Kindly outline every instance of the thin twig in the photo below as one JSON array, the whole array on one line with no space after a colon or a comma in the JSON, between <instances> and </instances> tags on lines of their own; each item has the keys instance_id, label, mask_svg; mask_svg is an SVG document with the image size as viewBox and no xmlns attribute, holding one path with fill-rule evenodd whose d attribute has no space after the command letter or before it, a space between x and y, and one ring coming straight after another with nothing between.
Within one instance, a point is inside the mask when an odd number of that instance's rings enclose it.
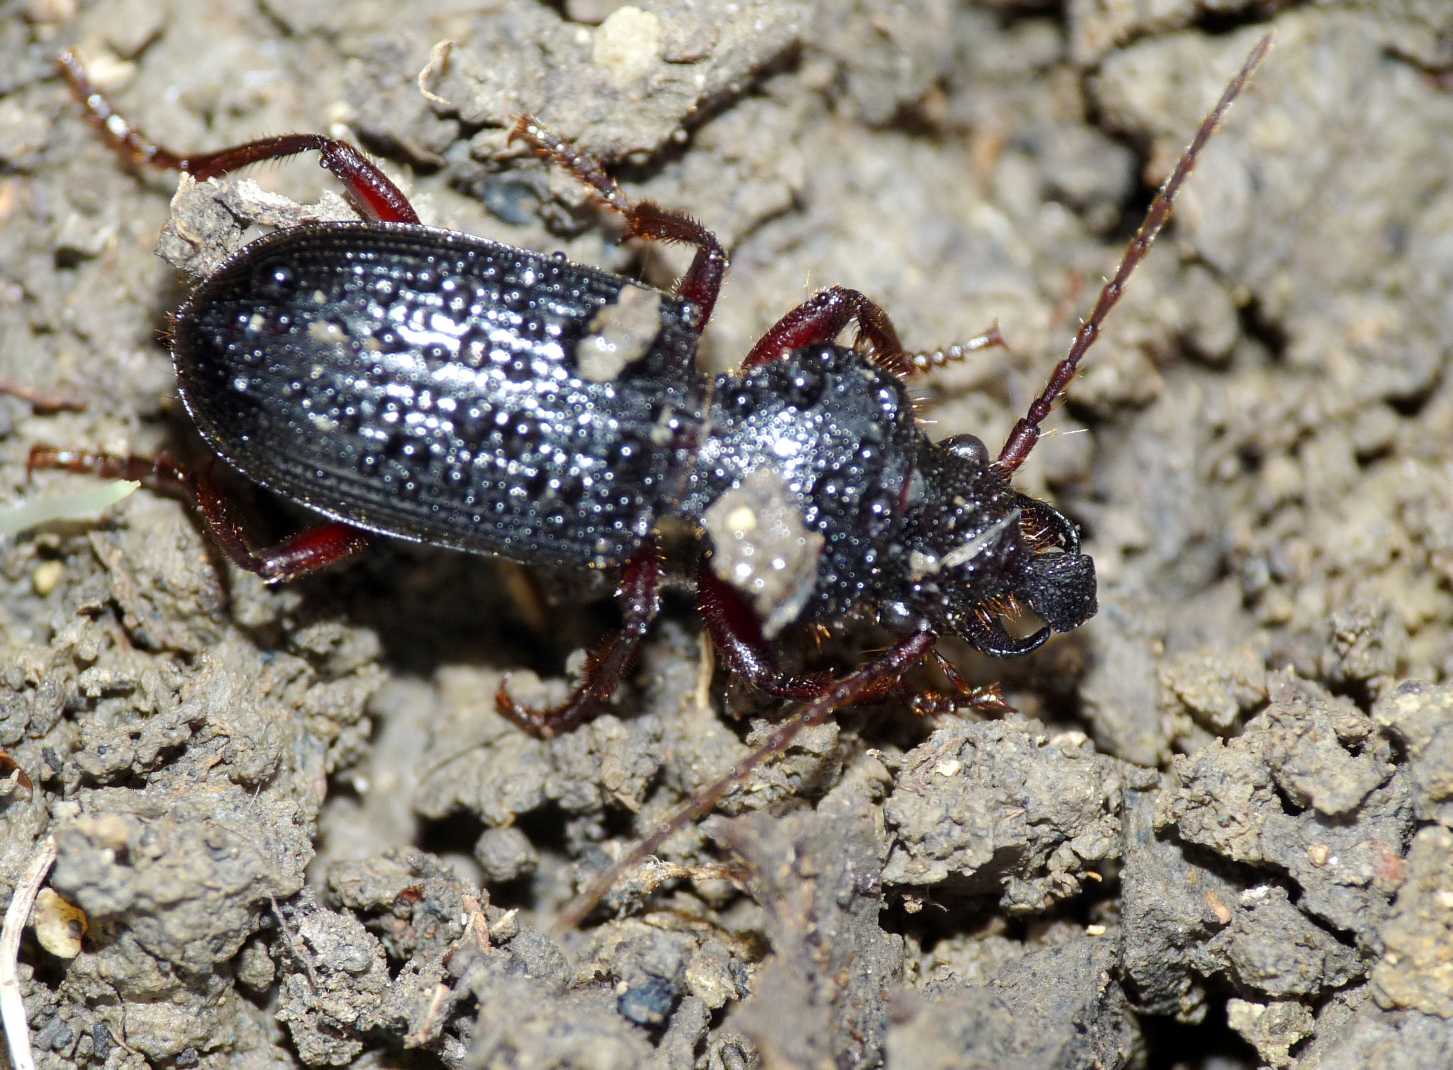
<instances>
[{"instance_id":1,"label":"thin twig","mask_svg":"<svg viewBox=\"0 0 1453 1070\"><path fill-rule=\"evenodd\" d=\"M81 412L86 410L86 403L61 394L48 392L8 380L0 380L0 395L7 395L29 403L36 412L44 414L59 412Z\"/></svg>"},{"instance_id":2,"label":"thin twig","mask_svg":"<svg viewBox=\"0 0 1453 1070\"><path fill-rule=\"evenodd\" d=\"M27 1019L18 976L18 955L21 936L39 890L56 857L57 849L54 837L47 836L41 843L38 851L18 883L5 914L3 928L0 932L0 1020L3 1024L12 1070L34 1070L35 1065L30 1044Z\"/></svg>"}]
</instances>

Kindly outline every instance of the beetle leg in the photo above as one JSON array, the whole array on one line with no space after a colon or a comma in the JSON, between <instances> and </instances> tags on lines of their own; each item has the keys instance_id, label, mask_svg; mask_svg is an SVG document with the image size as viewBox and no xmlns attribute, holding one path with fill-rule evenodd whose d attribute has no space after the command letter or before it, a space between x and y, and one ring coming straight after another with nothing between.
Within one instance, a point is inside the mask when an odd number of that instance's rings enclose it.
<instances>
[{"instance_id":1,"label":"beetle leg","mask_svg":"<svg viewBox=\"0 0 1453 1070\"><path fill-rule=\"evenodd\" d=\"M0 395L10 396L30 404L37 413L71 412L86 411L86 403L64 395L34 388L18 382L0 379Z\"/></svg>"},{"instance_id":2,"label":"beetle leg","mask_svg":"<svg viewBox=\"0 0 1453 1070\"><path fill-rule=\"evenodd\" d=\"M543 709L521 706L510 696L507 677L496 692L496 710L528 733L541 738L550 738L567 731L599 714L609 702L660 608L661 565L658 549L653 540L648 540L625 565L616 595L624 620L623 628L609 636L599 649L589 653L582 682L563 704Z\"/></svg>"},{"instance_id":3,"label":"beetle leg","mask_svg":"<svg viewBox=\"0 0 1453 1070\"><path fill-rule=\"evenodd\" d=\"M274 546L259 548L251 541L234 509L210 477L187 472L165 453L156 457L86 452L35 446L27 459L27 474L40 467L95 475L103 478L133 480L161 492L184 499L196 509L212 539L239 568L255 573L269 583L288 582L361 553L368 545L364 533L340 522L328 522L307 529Z\"/></svg>"},{"instance_id":4,"label":"beetle leg","mask_svg":"<svg viewBox=\"0 0 1453 1070\"><path fill-rule=\"evenodd\" d=\"M341 522L331 521L308 528L273 546L259 548L252 543L234 509L212 480L199 474L191 476L192 496L212 538L235 564L262 577L268 583L289 582L361 554L367 547L367 538L363 532Z\"/></svg>"},{"instance_id":5,"label":"beetle leg","mask_svg":"<svg viewBox=\"0 0 1453 1070\"><path fill-rule=\"evenodd\" d=\"M834 682L829 673L791 675L780 668L763 634L756 616L734 588L719 578L705 561L699 568L697 577L698 607L716 649L720 652L729 671L743 678L755 689L775 697L802 700L815 698Z\"/></svg>"},{"instance_id":6,"label":"beetle leg","mask_svg":"<svg viewBox=\"0 0 1453 1070\"><path fill-rule=\"evenodd\" d=\"M523 138L539 153L563 167L592 189L604 204L624 217L631 235L641 239L694 246L697 250L689 269L675 287L676 296L694 303L699 313L695 326L699 334L705 327L716 302L729 262L719 240L699 222L684 213L664 208L649 201L634 203L624 193L598 159L580 150L567 140L544 127L533 116L525 115L518 118L509 139Z\"/></svg>"},{"instance_id":7,"label":"beetle leg","mask_svg":"<svg viewBox=\"0 0 1453 1070\"><path fill-rule=\"evenodd\" d=\"M935 649L931 656L948 682L950 690L945 692L934 689L908 691L908 701L915 714L920 716L949 715L960 709L971 708L988 715L1001 716L1015 711L1006 701L999 683L977 686L969 684L946 657Z\"/></svg>"},{"instance_id":8,"label":"beetle leg","mask_svg":"<svg viewBox=\"0 0 1453 1070\"><path fill-rule=\"evenodd\" d=\"M874 361L894 375L905 376L913 371L913 367L886 312L860 292L840 286L834 286L817 292L785 315L759 339L742 363L742 373L780 358L801 347L832 341L850 323L855 322L860 336L870 344Z\"/></svg>"},{"instance_id":9,"label":"beetle leg","mask_svg":"<svg viewBox=\"0 0 1453 1070\"><path fill-rule=\"evenodd\" d=\"M698 610L729 671L744 678L755 689L775 697L812 701L837 684L837 680L829 671L795 675L780 670L755 616L735 589L715 575L705 563L698 573ZM861 691L853 702L864 703L891 697L901 697L919 715L946 713L968 706L999 714L1008 710L996 685L978 688L968 684L936 650L933 655L952 687L952 694L908 687L899 679L883 678Z\"/></svg>"},{"instance_id":10,"label":"beetle leg","mask_svg":"<svg viewBox=\"0 0 1453 1070\"><path fill-rule=\"evenodd\" d=\"M832 340L850 323L856 322L860 337L869 342L875 362L898 377L926 372L963 359L972 352L996 346L1008 347L996 321L984 332L967 340L931 350L905 353L890 319L882 308L858 291L835 286L820 291L781 318L754 346L741 366L743 372L781 357L795 349Z\"/></svg>"},{"instance_id":11,"label":"beetle leg","mask_svg":"<svg viewBox=\"0 0 1453 1070\"><path fill-rule=\"evenodd\" d=\"M188 497L190 492L186 475L171 457L165 453L152 457L69 450L37 444L29 452L26 469L28 479L36 469L52 469L92 475L106 479L119 479L139 482L151 489L175 496Z\"/></svg>"},{"instance_id":12,"label":"beetle leg","mask_svg":"<svg viewBox=\"0 0 1453 1070\"><path fill-rule=\"evenodd\" d=\"M139 163L190 174L199 180L218 177L256 163L313 151L319 152L322 166L344 183L356 208L368 219L384 222L419 223L419 218L401 190L356 148L345 142L315 134L300 134L269 137L204 154L180 154L155 143L117 112L109 100L93 85L75 52L65 51L57 61L75 97L86 108L88 116L111 145Z\"/></svg>"}]
</instances>

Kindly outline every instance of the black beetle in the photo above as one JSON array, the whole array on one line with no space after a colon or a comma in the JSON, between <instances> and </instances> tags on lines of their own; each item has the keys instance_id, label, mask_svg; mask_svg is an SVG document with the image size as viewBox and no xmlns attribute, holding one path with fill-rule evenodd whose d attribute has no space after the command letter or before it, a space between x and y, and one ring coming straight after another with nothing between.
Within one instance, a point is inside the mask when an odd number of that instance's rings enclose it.
<instances>
[{"instance_id":1,"label":"black beetle","mask_svg":"<svg viewBox=\"0 0 1453 1070\"><path fill-rule=\"evenodd\" d=\"M1269 37L1257 45L1165 182L1090 316L995 460L972 434L931 442L917 425L902 379L999 339L994 332L936 354L905 353L886 314L860 293L837 287L819 292L780 321L752 349L738 374L707 378L695 368L696 339L709 320L728 261L715 236L686 215L627 199L600 164L524 116L513 133L573 172L625 219L632 236L695 246L694 262L673 292L481 238L424 226L394 184L350 145L316 135L288 135L189 157L158 147L118 115L68 52L60 67L107 139L137 160L208 179L265 160L313 150L343 183L366 221L290 227L252 242L199 284L176 315L172 346L181 397L203 438L224 461L261 485L328 518L322 526L266 551L252 547L207 478L155 460L37 448L32 464L148 478L188 492L228 555L271 581L293 578L357 553L373 533L542 565L619 569L624 628L590 658L583 683L563 706L542 711L518 707L501 688L498 709L535 734L554 735L593 715L608 701L659 606L663 575L657 528L671 517L704 532L692 567L702 616L728 666L764 692L809 703L729 776L624 861L637 859L833 707L885 694L948 633L991 655L1023 655L1096 612L1095 573L1074 524L1049 505L1016 492L1010 482L1158 231L1204 143L1267 52ZM769 642L786 625L833 621L860 610L907 638L867 665L841 677L781 671ZM1017 636L1002 621L1029 610L1043 626ZM968 688L950 671L958 700L992 703L992 693ZM858 326L861 349L833 344L849 323Z\"/></svg>"}]
</instances>

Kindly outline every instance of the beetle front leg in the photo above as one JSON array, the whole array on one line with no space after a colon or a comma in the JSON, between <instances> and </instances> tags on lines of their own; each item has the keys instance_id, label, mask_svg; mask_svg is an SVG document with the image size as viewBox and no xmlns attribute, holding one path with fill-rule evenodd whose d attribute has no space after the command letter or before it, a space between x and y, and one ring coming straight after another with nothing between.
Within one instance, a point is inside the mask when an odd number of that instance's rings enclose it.
<instances>
[{"instance_id":1,"label":"beetle front leg","mask_svg":"<svg viewBox=\"0 0 1453 1070\"><path fill-rule=\"evenodd\" d=\"M860 336L871 345L874 361L892 374L904 376L912 371L894 326L884 310L860 292L845 287L833 286L816 293L785 315L759 339L743 362L741 371L745 373L760 365L780 359L798 348L832 341L850 323L856 323Z\"/></svg>"},{"instance_id":2,"label":"beetle front leg","mask_svg":"<svg viewBox=\"0 0 1453 1070\"><path fill-rule=\"evenodd\" d=\"M815 672L795 675L782 670L763 634L758 620L739 593L703 563L698 572L698 608L714 645L728 670L765 695L792 700L814 700L838 684L838 679L832 672ZM971 688L936 651L935 656L954 689L952 697L932 690L910 688L900 679L882 679L864 690L853 702L870 702L899 696L920 715L948 712L960 705L988 709L997 688ZM1000 696L997 711L1006 710Z\"/></svg>"},{"instance_id":3,"label":"beetle front leg","mask_svg":"<svg viewBox=\"0 0 1453 1070\"><path fill-rule=\"evenodd\" d=\"M563 167L592 189L604 204L624 217L631 236L647 240L692 245L697 250L689 269L675 287L675 295L693 303L700 312L695 327L699 334L706 326L718 297L729 261L719 241L711 231L684 213L664 208L649 201L637 203L631 202L598 159L580 150L567 140L544 127L530 115L520 116L509 139L523 138L539 153Z\"/></svg>"},{"instance_id":4,"label":"beetle front leg","mask_svg":"<svg viewBox=\"0 0 1453 1070\"><path fill-rule=\"evenodd\" d=\"M660 609L661 562L658 548L653 540L648 540L625 565L616 594L624 619L623 628L608 637L599 649L588 655L582 682L565 702L557 706L540 709L519 705L509 693L507 677L496 692L496 710L525 731L540 738L550 738L570 730L601 713L608 704Z\"/></svg>"},{"instance_id":5,"label":"beetle front leg","mask_svg":"<svg viewBox=\"0 0 1453 1070\"><path fill-rule=\"evenodd\" d=\"M856 323L860 337L869 343L874 362L899 378L928 371L965 358L969 354L985 348L1007 345L996 323L984 332L967 340L932 350L905 352L889 316L880 306L856 290L835 286L820 291L786 314L755 344L742 365L743 372L781 358L795 349L831 341L851 323Z\"/></svg>"},{"instance_id":6,"label":"beetle front leg","mask_svg":"<svg viewBox=\"0 0 1453 1070\"><path fill-rule=\"evenodd\" d=\"M755 614L733 587L718 577L707 563L703 562L697 572L697 606L714 645L731 673L742 678L754 689L777 698L804 700L815 698L834 682L830 673L795 675L784 672L778 664L764 636Z\"/></svg>"},{"instance_id":7,"label":"beetle front leg","mask_svg":"<svg viewBox=\"0 0 1453 1070\"><path fill-rule=\"evenodd\" d=\"M1001 687L997 682L986 685L971 685L942 653L935 649L930 655L949 684L949 690L945 691L934 688L912 688L899 681L899 692L909 707L917 716L924 717L950 715L962 709L972 709L986 716L1003 716L1015 712L1005 699Z\"/></svg>"},{"instance_id":8,"label":"beetle front leg","mask_svg":"<svg viewBox=\"0 0 1453 1070\"><path fill-rule=\"evenodd\" d=\"M327 522L305 530L272 547L256 547L232 505L207 475L187 472L165 453L156 457L64 450L47 446L35 446L27 459L27 474L38 468L64 470L107 478L133 480L153 490L186 500L200 515L212 540L235 565L272 583L288 582L358 555L367 548L367 537L359 530L339 522Z\"/></svg>"}]
</instances>

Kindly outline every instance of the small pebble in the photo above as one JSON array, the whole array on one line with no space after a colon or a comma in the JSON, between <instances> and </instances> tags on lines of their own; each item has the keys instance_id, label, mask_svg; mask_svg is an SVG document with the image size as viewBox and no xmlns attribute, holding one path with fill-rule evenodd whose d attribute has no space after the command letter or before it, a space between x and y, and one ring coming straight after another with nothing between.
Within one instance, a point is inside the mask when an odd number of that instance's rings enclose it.
<instances>
[{"instance_id":1,"label":"small pebble","mask_svg":"<svg viewBox=\"0 0 1453 1070\"><path fill-rule=\"evenodd\" d=\"M35 593L43 598L54 591L59 584L64 574L64 567L62 562L52 560L43 562L36 567L32 575L32 586Z\"/></svg>"}]
</instances>

